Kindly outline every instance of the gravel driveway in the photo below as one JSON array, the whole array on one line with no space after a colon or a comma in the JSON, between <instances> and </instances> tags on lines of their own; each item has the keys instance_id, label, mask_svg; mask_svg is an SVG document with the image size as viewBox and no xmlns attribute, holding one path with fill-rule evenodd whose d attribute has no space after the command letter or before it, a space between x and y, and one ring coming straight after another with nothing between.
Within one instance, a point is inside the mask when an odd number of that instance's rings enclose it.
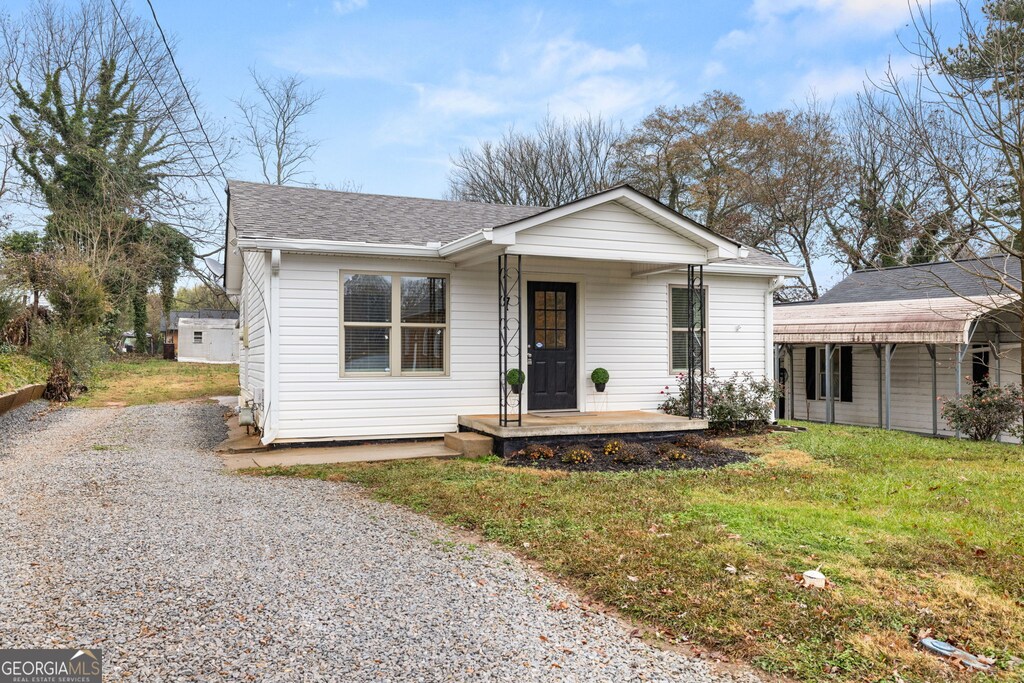
<instances>
[{"instance_id":1,"label":"gravel driveway","mask_svg":"<svg viewBox=\"0 0 1024 683\"><path fill-rule=\"evenodd\" d=\"M249 478L224 473L210 449L224 436L219 406L187 403L97 410L67 409L40 415L40 404L31 404L0 418L0 647L67 647L89 645L103 649L105 680L389 681L508 680L624 681L629 680L734 681L741 678L710 674L704 663L642 645L622 622L577 608L578 599L505 552L455 543L442 527L410 511L369 500L354 486L304 480ZM572 606L565 610L548 609L564 599Z\"/></svg>"}]
</instances>

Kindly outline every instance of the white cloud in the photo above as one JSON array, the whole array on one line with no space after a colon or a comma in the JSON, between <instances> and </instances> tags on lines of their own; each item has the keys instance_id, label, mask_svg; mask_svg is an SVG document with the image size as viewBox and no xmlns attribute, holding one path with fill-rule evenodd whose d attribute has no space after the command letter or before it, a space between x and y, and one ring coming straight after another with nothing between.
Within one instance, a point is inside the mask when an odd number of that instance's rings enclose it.
<instances>
[{"instance_id":1,"label":"white cloud","mask_svg":"<svg viewBox=\"0 0 1024 683\"><path fill-rule=\"evenodd\" d=\"M332 3L332 8L335 14L342 15L347 14L364 8L368 5L368 0L334 0Z\"/></svg>"},{"instance_id":2,"label":"white cloud","mask_svg":"<svg viewBox=\"0 0 1024 683\"><path fill-rule=\"evenodd\" d=\"M728 69L721 61L715 60L711 60L706 63L702 70L701 78L706 81L713 81L725 74Z\"/></svg>"},{"instance_id":3,"label":"white cloud","mask_svg":"<svg viewBox=\"0 0 1024 683\"><path fill-rule=\"evenodd\" d=\"M910 20L911 10L906 0L753 0L746 14L751 20L750 27L733 29L718 39L715 49L735 51L753 49L763 52L780 49L791 51L801 48L829 46L875 39L893 32ZM933 5L948 3L954 0L931 0Z\"/></svg>"},{"instance_id":4,"label":"white cloud","mask_svg":"<svg viewBox=\"0 0 1024 683\"><path fill-rule=\"evenodd\" d=\"M802 15L816 15L832 26L865 28L877 31L888 31L897 27L908 19L910 10L906 0L754 0L750 10L756 21L763 23L782 18ZM933 0L933 4L939 4L950 0Z\"/></svg>"},{"instance_id":5,"label":"white cloud","mask_svg":"<svg viewBox=\"0 0 1024 683\"><path fill-rule=\"evenodd\" d=\"M796 102L803 101L811 92L827 100L854 94L863 91L868 78L879 81L890 68L896 76L905 77L913 73L917 62L909 56L904 56L897 59L887 60L876 60L869 63L856 65L852 64L822 65L813 67L794 80L788 94L789 99Z\"/></svg>"},{"instance_id":6,"label":"white cloud","mask_svg":"<svg viewBox=\"0 0 1024 683\"><path fill-rule=\"evenodd\" d=\"M517 40L497 50L492 65L462 70L446 81L413 83L417 99L414 109L385 121L379 133L389 141L421 142L440 132L453 133L471 124L489 121L500 127L518 119L534 120L549 112L555 116L599 115L609 118L636 116L670 97L676 87L666 77L650 69L649 58L642 46L635 44L616 49L591 44L567 34L543 39Z\"/></svg>"}]
</instances>

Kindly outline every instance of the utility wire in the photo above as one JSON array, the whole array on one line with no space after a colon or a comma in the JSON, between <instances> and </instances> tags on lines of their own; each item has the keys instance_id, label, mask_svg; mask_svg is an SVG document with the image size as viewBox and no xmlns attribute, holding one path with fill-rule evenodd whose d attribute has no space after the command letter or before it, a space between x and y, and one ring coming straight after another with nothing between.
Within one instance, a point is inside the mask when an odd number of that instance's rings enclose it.
<instances>
[{"instance_id":1,"label":"utility wire","mask_svg":"<svg viewBox=\"0 0 1024 683\"><path fill-rule=\"evenodd\" d=\"M206 130L197 108L175 59L173 51L157 16L152 0L147 0L154 23L157 28L170 59L173 68L183 89L186 98L196 118L200 130L210 150L217 165L217 169L220 173L226 185L228 180L214 145ZM252 275L245 261L244 254L239 253L242 270L249 279L258 294L264 310L263 321L267 328L268 337L273 334L266 296ZM234 227L230 214L215 191L206 174L202 174L225 214L226 222ZM265 395L264 418L264 424L270 413L270 402ZM185 146L192 152L189 141L182 136ZM136 53L145 66L145 61L136 47ZM225 263L226 263L229 245L225 243ZM150 76L156 90L160 91L155 80ZM193 153L193 157L201 170L201 166ZM167 109L167 105L161 95L161 99ZM269 352L269 348L264 350L265 354ZM125 25L126 34L129 31ZM111 0L112 4L116 1Z\"/></svg>"}]
</instances>

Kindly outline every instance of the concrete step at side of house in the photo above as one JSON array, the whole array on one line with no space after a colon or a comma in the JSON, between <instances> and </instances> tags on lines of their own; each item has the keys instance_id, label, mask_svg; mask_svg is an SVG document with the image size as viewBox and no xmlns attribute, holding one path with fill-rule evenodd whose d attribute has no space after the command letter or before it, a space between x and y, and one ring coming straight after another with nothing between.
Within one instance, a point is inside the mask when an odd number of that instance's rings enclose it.
<instances>
[{"instance_id":1,"label":"concrete step at side of house","mask_svg":"<svg viewBox=\"0 0 1024 683\"><path fill-rule=\"evenodd\" d=\"M459 452L463 455L469 457L478 457L494 453L494 443L493 438L485 435L473 432L452 432L444 435L444 442L446 447Z\"/></svg>"},{"instance_id":2,"label":"concrete step at side of house","mask_svg":"<svg viewBox=\"0 0 1024 683\"><path fill-rule=\"evenodd\" d=\"M441 439L436 440L325 446L326 447L280 447L261 452L238 454L220 454L227 469L236 469L254 467L357 463L423 458L442 458L457 457L461 455L460 451L447 447Z\"/></svg>"}]
</instances>

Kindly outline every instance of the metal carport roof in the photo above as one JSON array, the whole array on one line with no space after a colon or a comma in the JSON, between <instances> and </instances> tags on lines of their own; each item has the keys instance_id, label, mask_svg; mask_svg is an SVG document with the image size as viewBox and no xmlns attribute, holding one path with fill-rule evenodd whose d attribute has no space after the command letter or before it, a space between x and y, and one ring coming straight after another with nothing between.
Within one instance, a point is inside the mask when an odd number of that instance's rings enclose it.
<instances>
[{"instance_id":1,"label":"metal carport roof","mask_svg":"<svg viewBox=\"0 0 1024 683\"><path fill-rule=\"evenodd\" d=\"M988 296L964 298L950 297L831 304L823 303L787 305L776 306L774 310L774 341L778 344L896 344L907 343L930 344L969 344L971 322L998 308L1010 304L1014 299L1009 296Z\"/></svg>"}]
</instances>

